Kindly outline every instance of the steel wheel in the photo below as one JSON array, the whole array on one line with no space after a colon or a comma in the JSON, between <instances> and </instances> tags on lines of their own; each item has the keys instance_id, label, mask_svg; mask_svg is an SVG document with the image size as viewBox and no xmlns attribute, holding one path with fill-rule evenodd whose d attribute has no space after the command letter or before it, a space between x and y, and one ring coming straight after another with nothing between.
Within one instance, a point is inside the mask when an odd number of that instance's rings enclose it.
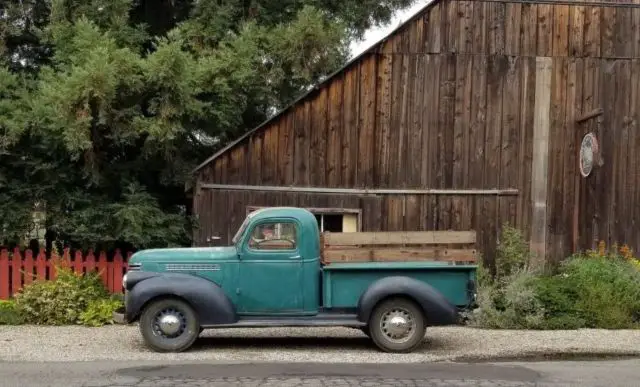
<instances>
[{"instance_id":1,"label":"steel wheel","mask_svg":"<svg viewBox=\"0 0 640 387\"><path fill-rule=\"evenodd\" d=\"M382 350L388 352L410 352L416 349L422 342L425 332L425 326L423 312L414 302L404 298L393 298L384 301L376 307L372 314L369 324L371 337L375 344Z\"/></svg>"},{"instance_id":2,"label":"steel wheel","mask_svg":"<svg viewBox=\"0 0 640 387\"><path fill-rule=\"evenodd\" d=\"M197 315L190 305L181 300L172 298L167 298L154 301L145 308L140 319L140 330L147 346L153 350L159 352L180 352L186 350L193 344L200 334L200 327Z\"/></svg>"},{"instance_id":3,"label":"steel wheel","mask_svg":"<svg viewBox=\"0 0 640 387\"><path fill-rule=\"evenodd\" d=\"M385 335L387 340L396 343L403 343L410 339L412 334L415 330L415 321L410 311L404 308L398 307L386 311L380 320L380 329Z\"/></svg>"}]
</instances>

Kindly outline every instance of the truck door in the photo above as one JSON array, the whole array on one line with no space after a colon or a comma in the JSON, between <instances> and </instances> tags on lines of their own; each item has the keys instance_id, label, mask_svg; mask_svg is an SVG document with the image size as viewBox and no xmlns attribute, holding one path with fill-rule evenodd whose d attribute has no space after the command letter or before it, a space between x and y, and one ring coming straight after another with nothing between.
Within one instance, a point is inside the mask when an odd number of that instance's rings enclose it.
<instances>
[{"instance_id":1,"label":"truck door","mask_svg":"<svg viewBox=\"0 0 640 387\"><path fill-rule=\"evenodd\" d=\"M293 314L303 312L302 264L302 260L298 242L300 238L300 226L294 219L284 219L270 218L255 224L248 234L240 253L238 298L237 311L241 314Z\"/></svg>"}]
</instances>

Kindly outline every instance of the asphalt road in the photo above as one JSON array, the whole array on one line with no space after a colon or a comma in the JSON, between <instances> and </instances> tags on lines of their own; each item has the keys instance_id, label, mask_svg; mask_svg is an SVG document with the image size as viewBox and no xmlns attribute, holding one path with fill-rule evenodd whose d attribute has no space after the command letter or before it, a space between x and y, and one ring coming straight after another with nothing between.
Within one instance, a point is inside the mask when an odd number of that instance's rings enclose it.
<instances>
[{"instance_id":1,"label":"asphalt road","mask_svg":"<svg viewBox=\"0 0 640 387\"><path fill-rule=\"evenodd\" d=\"M42 363L38 362L0 362L0 387L84 386L89 387L134 386L138 387L153 386L260 386L288 387L297 386L371 386L375 387L396 386L598 386L628 386L637 385L637 378L640 373L640 360L507 363L478 363L472 364L450 363L394 364L259 363L249 364L133 362L119 361Z\"/></svg>"}]
</instances>

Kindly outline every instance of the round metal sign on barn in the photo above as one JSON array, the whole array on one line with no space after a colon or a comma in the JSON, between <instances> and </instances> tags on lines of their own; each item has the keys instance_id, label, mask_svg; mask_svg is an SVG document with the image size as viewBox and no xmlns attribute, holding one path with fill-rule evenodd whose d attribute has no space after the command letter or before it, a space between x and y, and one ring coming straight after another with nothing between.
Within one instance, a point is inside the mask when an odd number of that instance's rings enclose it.
<instances>
[{"instance_id":1,"label":"round metal sign on barn","mask_svg":"<svg viewBox=\"0 0 640 387\"><path fill-rule=\"evenodd\" d=\"M598 141L594 133L587 133L583 138L580 149L579 164L580 172L583 177L588 177L592 172L596 157L598 153L599 147Z\"/></svg>"}]
</instances>

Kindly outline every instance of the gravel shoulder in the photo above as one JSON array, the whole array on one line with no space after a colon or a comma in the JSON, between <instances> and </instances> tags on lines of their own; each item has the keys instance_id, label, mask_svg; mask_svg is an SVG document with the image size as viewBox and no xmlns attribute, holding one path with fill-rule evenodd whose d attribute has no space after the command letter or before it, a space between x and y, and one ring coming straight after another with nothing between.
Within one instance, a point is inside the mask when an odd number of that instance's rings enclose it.
<instances>
[{"instance_id":1,"label":"gravel shoulder","mask_svg":"<svg viewBox=\"0 0 640 387\"><path fill-rule=\"evenodd\" d=\"M640 330L515 331L493 330L484 330L465 327L441 327L428 329L424 344L419 350L410 354L388 354L378 351L367 337L357 330L345 328L311 328L227 329L205 331L190 351L178 354L162 354L153 352L144 347L137 326L115 326L97 328L73 327L0 326L0 361L22 361L55 362L110 360L153 361L264 362L416 363L425 362L484 360L565 354L631 355L640 357Z\"/></svg>"}]
</instances>

